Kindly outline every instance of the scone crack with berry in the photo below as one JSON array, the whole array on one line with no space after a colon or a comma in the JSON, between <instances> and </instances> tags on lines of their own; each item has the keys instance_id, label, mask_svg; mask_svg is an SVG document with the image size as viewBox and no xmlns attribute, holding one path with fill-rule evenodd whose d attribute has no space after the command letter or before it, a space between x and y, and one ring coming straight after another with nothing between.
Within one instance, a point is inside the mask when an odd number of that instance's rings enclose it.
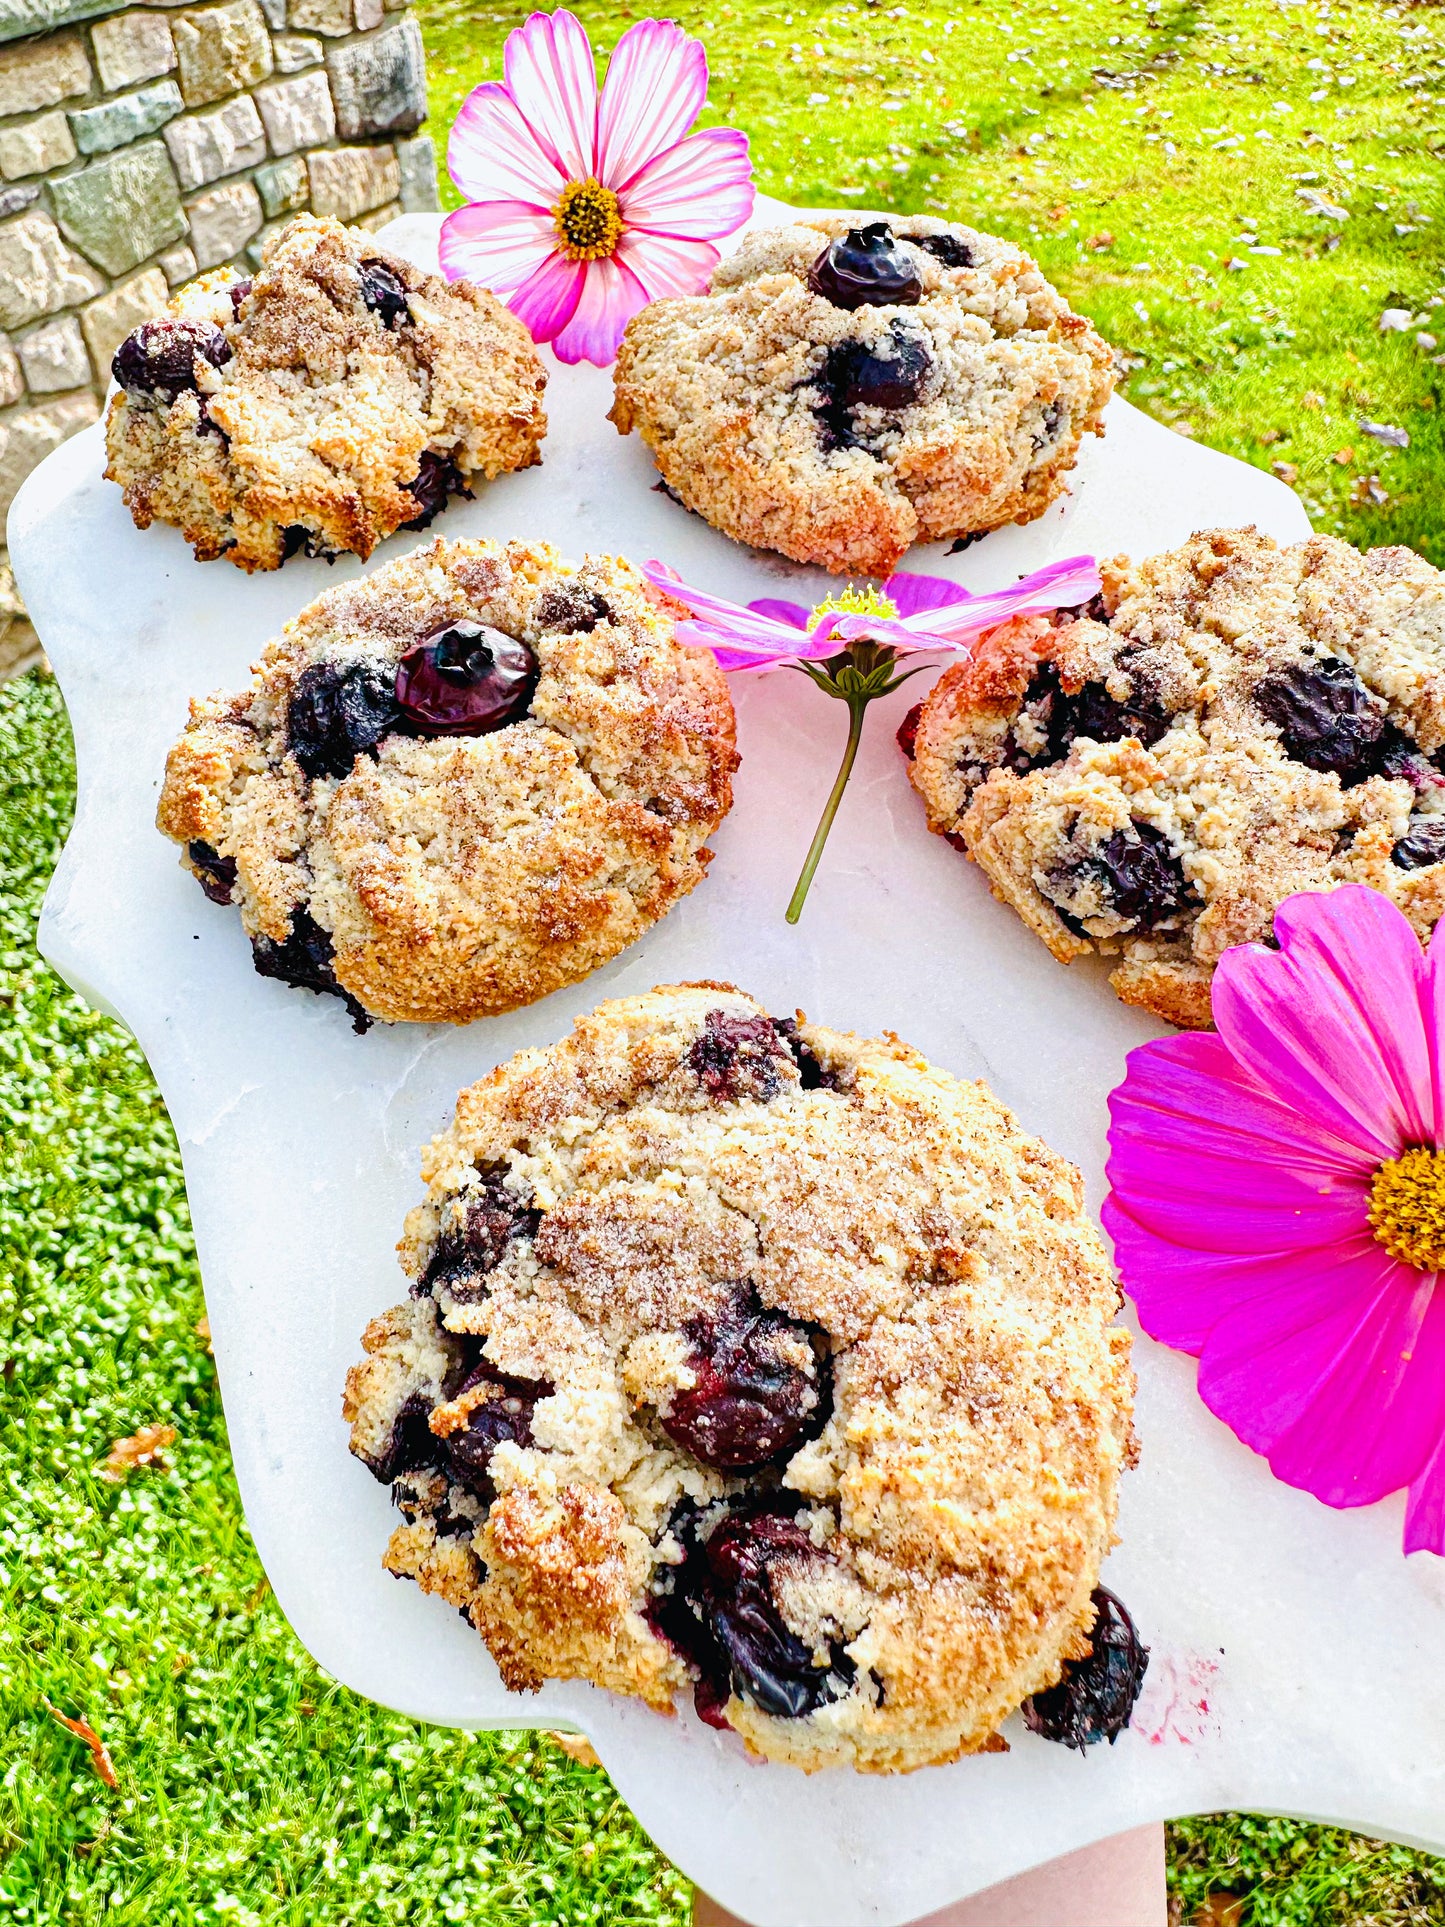
<instances>
[{"instance_id":1,"label":"scone crack with berry","mask_svg":"<svg viewBox=\"0 0 1445 1927\"><path fill-rule=\"evenodd\" d=\"M556 1046L523 1052L460 1095L454 1123L424 1154L426 1199L410 1213L400 1249L412 1296L370 1323L344 1393L352 1447L402 1512L383 1563L464 1612L513 1691L576 1678L667 1710L688 1693L704 1721L737 1731L756 1753L797 1766L899 1771L1004 1746L998 1728L1022 1703L1033 1729L1082 1747L1126 1725L1145 1662L1127 1615L1097 1585L1114 1533L1120 1473L1133 1459L1129 1338L1112 1323L1120 1300L1076 1170L1026 1133L981 1083L959 1083L892 1036L870 1040L768 1013L730 985L694 982L601 1005Z\"/></svg>"},{"instance_id":2,"label":"scone crack with berry","mask_svg":"<svg viewBox=\"0 0 1445 1927\"><path fill-rule=\"evenodd\" d=\"M994 889L1063 962L1097 951L1117 960L1110 979L1120 998L1182 1027L1208 1027L1213 968L1229 945L1272 940L1274 911L1290 894L1364 883L1392 898L1426 940L1445 907L1445 575L1403 546L1361 552L1330 536L1283 547L1251 528L1204 531L1179 549L1135 563L1122 556L1103 566L1103 594L1090 608L1008 624L942 677L900 735L932 829L963 845Z\"/></svg>"},{"instance_id":3,"label":"scone crack with berry","mask_svg":"<svg viewBox=\"0 0 1445 1927\"><path fill-rule=\"evenodd\" d=\"M702 879L711 854L703 845L731 806L735 722L726 683L710 651L683 648L663 600L625 560L596 555L573 567L546 544L436 541L318 597L264 650L247 688L192 702L189 725L169 754L157 817L209 898L238 906L259 973L343 998L360 1029L372 1018L459 1023L523 1005L586 975L634 941Z\"/></svg>"},{"instance_id":4,"label":"scone crack with berry","mask_svg":"<svg viewBox=\"0 0 1445 1927\"><path fill-rule=\"evenodd\" d=\"M293 552L329 557L352 551L364 559L396 529L424 529L454 494L471 494L476 483L540 462L545 372L527 329L486 289L428 274L378 247L368 233L303 214L268 241L254 278L218 269L180 290L165 313L140 325L118 349L111 368L118 387L106 419L107 477L119 484L138 528L158 521L179 527L200 561L223 557L247 571L276 569Z\"/></svg>"},{"instance_id":5,"label":"scone crack with berry","mask_svg":"<svg viewBox=\"0 0 1445 1927\"><path fill-rule=\"evenodd\" d=\"M1052 287L1032 260L1007 241L931 217L809 216L781 228L753 232L715 269L707 294L653 301L629 322L616 365L613 420L621 432L640 429L666 484L681 502L738 540L840 573L886 576L915 542L952 538L1038 517L1062 490L1085 433L1099 433L1113 382L1113 351Z\"/></svg>"}]
</instances>

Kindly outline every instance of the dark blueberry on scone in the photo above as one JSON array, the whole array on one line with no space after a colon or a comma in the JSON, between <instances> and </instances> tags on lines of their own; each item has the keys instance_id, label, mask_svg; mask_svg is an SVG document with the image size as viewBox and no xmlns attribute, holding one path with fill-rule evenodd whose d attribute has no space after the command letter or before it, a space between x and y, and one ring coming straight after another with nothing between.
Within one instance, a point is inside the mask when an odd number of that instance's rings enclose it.
<instances>
[{"instance_id":1,"label":"dark blueberry on scone","mask_svg":"<svg viewBox=\"0 0 1445 1927\"><path fill-rule=\"evenodd\" d=\"M224 331L206 320L167 316L141 324L121 345L113 358L112 373L123 390L135 396L152 398L159 405L168 406L184 393L199 393L202 378L198 372L198 362L218 371L232 359L233 350Z\"/></svg>"},{"instance_id":2,"label":"dark blueberry on scone","mask_svg":"<svg viewBox=\"0 0 1445 1927\"><path fill-rule=\"evenodd\" d=\"M1426 940L1445 908L1445 575L1404 547L1361 552L1329 536L1282 547L1252 529L1204 531L1180 549L1135 563L1122 556L1105 564L1102 600L1088 608L1010 622L944 674L899 737L932 829L967 849L994 889L1063 962L1096 950L1116 960L1110 981L1121 998L1185 1028L1209 1026L1212 971L1226 947L1270 939L1276 907L1292 893L1362 882L1393 898Z\"/></svg>"},{"instance_id":3,"label":"dark blueberry on scone","mask_svg":"<svg viewBox=\"0 0 1445 1927\"><path fill-rule=\"evenodd\" d=\"M344 1392L353 1451L392 1492L401 1513L384 1564L465 1613L514 1691L575 1677L666 1709L689 1697L704 1721L734 1729L761 1755L800 1766L900 1771L1000 1746L999 1726L1032 1697L1078 1682L1090 1652L1103 1653L1095 1588L1113 1538L1120 1476L1134 1458L1129 1340L1114 1324L1119 1298L1076 1171L1021 1128L980 1083L960 1083L893 1037L869 1040L771 1014L730 985L675 985L600 1006L558 1044L524 1052L460 1095L454 1124L425 1152L426 1199L410 1213L400 1248L413 1296L372 1322ZM1068 1729L1114 1730L1129 1710L1112 1674Z\"/></svg>"},{"instance_id":4,"label":"dark blueberry on scone","mask_svg":"<svg viewBox=\"0 0 1445 1927\"><path fill-rule=\"evenodd\" d=\"M429 527L454 494L471 499L474 492L468 485L467 478L452 456L442 456L425 449L420 456L417 476L405 486L416 503L416 513L401 525L407 530L422 531Z\"/></svg>"},{"instance_id":5,"label":"dark blueberry on scone","mask_svg":"<svg viewBox=\"0 0 1445 1927\"><path fill-rule=\"evenodd\" d=\"M820 1431L827 1416L828 1354L816 1346L807 1325L764 1308L751 1287L743 1286L707 1314L683 1326L690 1347L685 1364L693 1383L675 1393L661 1422L666 1433L704 1463L722 1471L751 1471L796 1448L810 1432Z\"/></svg>"},{"instance_id":6,"label":"dark blueberry on scone","mask_svg":"<svg viewBox=\"0 0 1445 1927\"><path fill-rule=\"evenodd\" d=\"M1086 1656L1067 1663L1060 1683L1028 1698L1023 1707L1025 1722L1034 1733L1082 1751L1106 1738L1113 1744L1128 1725L1147 1670L1149 1649L1140 1639L1131 1616L1113 1593L1103 1587L1094 1590L1095 1621L1089 1635L1090 1649Z\"/></svg>"},{"instance_id":7,"label":"dark blueberry on scone","mask_svg":"<svg viewBox=\"0 0 1445 1927\"><path fill-rule=\"evenodd\" d=\"M678 644L670 611L637 571L619 558L593 557L574 568L545 545L436 541L318 597L265 650L246 689L192 702L189 726L170 752L157 817L212 900L237 905L260 974L344 999L355 1020L462 1022L518 1007L585 976L636 939L701 880L711 856L705 842L730 808L735 726L726 683L711 653ZM769 1074L748 1039L718 1038L712 1076L739 1088Z\"/></svg>"},{"instance_id":8,"label":"dark blueberry on scone","mask_svg":"<svg viewBox=\"0 0 1445 1927\"><path fill-rule=\"evenodd\" d=\"M847 1581L837 1563L788 1513L719 1508L715 1520L677 1521L670 1528L685 1546L685 1556L651 1604L652 1623L695 1671L694 1704L702 1720L722 1730L731 1726L726 1709L734 1696L765 1714L787 1722L800 1719L849 1694L858 1668L847 1652L842 1630L847 1621ZM786 1612L787 1591L810 1585L815 1594L834 1582L846 1600L835 1631L829 1626L824 1651L791 1627Z\"/></svg>"},{"instance_id":9,"label":"dark blueberry on scone","mask_svg":"<svg viewBox=\"0 0 1445 1927\"><path fill-rule=\"evenodd\" d=\"M629 322L617 361L612 419L622 433L640 430L673 497L733 537L839 573L886 577L914 542L965 537L1039 516L1060 493L1084 434L1097 431L1114 379L1112 350L1017 248L1002 240L930 217L819 217L749 234L714 271L708 293L653 301Z\"/></svg>"},{"instance_id":10,"label":"dark blueberry on scone","mask_svg":"<svg viewBox=\"0 0 1445 1927\"><path fill-rule=\"evenodd\" d=\"M847 231L829 242L812 262L807 275L808 289L834 306L850 311L862 306L888 306L918 303L922 294L922 284L914 253L900 245L887 221L880 221Z\"/></svg>"},{"instance_id":11,"label":"dark blueberry on scone","mask_svg":"<svg viewBox=\"0 0 1445 1927\"><path fill-rule=\"evenodd\" d=\"M166 313L141 324L119 347L111 367L118 387L107 417L108 478L119 483L137 527L158 521L179 527L201 561L224 557L247 571L276 569L289 555L368 557L379 542L401 528L424 528L454 495L470 495L476 482L537 463L546 422L541 403L546 375L527 329L486 289L428 274L378 250L372 236L330 220L301 215L266 242L262 265L251 278L216 269L179 291Z\"/></svg>"}]
</instances>

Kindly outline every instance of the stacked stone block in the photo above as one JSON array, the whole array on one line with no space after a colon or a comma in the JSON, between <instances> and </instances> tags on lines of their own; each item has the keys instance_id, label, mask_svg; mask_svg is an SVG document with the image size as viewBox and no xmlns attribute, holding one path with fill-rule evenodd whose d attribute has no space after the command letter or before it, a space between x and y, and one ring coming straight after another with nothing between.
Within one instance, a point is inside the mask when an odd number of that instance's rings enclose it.
<instances>
[{"instance_id":1,"label":"stacked stone block","mask_svg":"<svg viewBox=\"0 0 1445 1927\"><path fill-rule=\"evenodd\" d=\"M0 0L0 675L34 645L16 600L3 546L3 521L22 479L47 452L98 416L114 348L138 323L164 306L171 289L209 267L256 265L267 234L303 208L369 227L437 205L434 152L425 132L425 70L420 28L400 0L32 0Z\"/></svg>"}]
</instances>

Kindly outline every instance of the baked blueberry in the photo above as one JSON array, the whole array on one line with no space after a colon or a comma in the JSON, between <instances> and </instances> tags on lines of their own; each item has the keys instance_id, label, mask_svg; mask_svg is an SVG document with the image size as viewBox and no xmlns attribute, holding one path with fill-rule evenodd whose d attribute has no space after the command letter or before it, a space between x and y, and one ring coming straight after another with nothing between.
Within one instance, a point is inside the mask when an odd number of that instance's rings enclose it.
<instances>
[{"instance_id":1,"label":"baked blueberry","mask_svg":"<svg viewBox=\"0 0 1445 1927\"><path fill-rule=\"evenodd\" d=\"M889 224L881 221L850 230L827 244L814 261L806 277L809 290L839 308L851 311L863 306L914 305L922 298L922 282L913 259L898 243Z\"/></svg>"},{"instance_id":2,"label":"baked blueberry","mask_svg":"<svg viewBox=\"0 0 1445 1927\"><path fill-rule=\"evenodd\" d=\"M500 728L524 715L530 703L540 674L536 657L526 643L486 624L463 620L440 626L403 656L395 674L395 699L409 727L424 736L481 735Z\"/></svg>"},{"instance_id":3,"label":"baked blueberry","mask_svg":"<svg viewBox=\"0 0 1445 1927\"><path fill-rule=\"evenodd\" d=\"M386 328L393 331L412 320L405 287L393 269L381 260L371 259L360 263L359 272L363 298L366 307L376 314Z\"/></svg>"},{"instance_id":4,"label":"baked blueberry","mask_svg":"<svg viewBox=\"0 0 1445 1927\"><path fill-rule=\"evenodd\" d=\"M252 939L253 964L257 973L294 986L341 997L352 1018L354 1030L360 1035L370 1028L372 1017L355 998L338 983L333 968L333 946L329 934L317 924L306 907L297 907L292 914L290 931L281 945L261 934Z\"/></svg>"},{"instance_id":5,"label":"baked blueberry","mask_svg":"<svg viewBox=\"0 0 1445 1927\"><path fill-rule=\"evenodd\" d=\"M500 1263L509 1244L515 1239L534 1235L541 1215L504 1183L500 1171L485 1172L477 1189L462 1194L451 1204L416 1290L428 1294L441 1285L458 1302L474 1301L484 1294L480 1280Z\"/></svg>"},{"instance_id":6,"label":"baked blueberry","mask_svg":"<svg viewBox=\"0 0 1445 1927\"><path fill-rule=\"evenodd\" d=\"M436 1443L428 1424L432 1403L421 1393L411 1393L398 1410L389 1434L379 1451L356 1453L380 1483L390 1484L403 1474L419 1470L436 1462Z\"/></svg>"},{"instance_id":7,"label":"baked blueberry","mask_svg":"<svg viewBox=\"0 0 1445 1927\"><path fill-rule=\"evenodd\" d=\"M825 1068L803 1039L796 1019L772 1019L776 1030L786 1045L799 1071L800 1088L805 1092L816 1089L838 1089L840 1081L835 1072Z\"/></svg>"},{"instance_id":8,"label":"baked blueberry","mask_svg":"<svg viewBox=\"0 0 1445 1927\"><path fill-rule=\"evenodd\" d=\"M427 449L420 454L417 477L405 486L418 502L419 513L401 526L412 531L424 530L446 506L450 495L459 495L472 500L473 491L467 486L467 480L451 456L437 456Z\"/></svg>"},{"instance_id":9,"label":"baked blueberry","mask_svg":"<svg viewBox=\"0 0 1445 1927\"><path fill-rule=\"evenodd\" d=\"M302 524L291 524L282 531L283 561L302 551L310 559L324 559L333 566L337 558L336 552L327 545L322 537Z\"/></svg>"},{"instance_id":10,"label":"baked blueberry","mask_svg":"<svg viewBox=\"0 0 1445 1927\"><path fill-rule=\"evenodd\" d=\"M200 359L219 369L232 359L233 350L222 329L204 320L166 316L143 323L123 341L112 359L112 373L119 386L129 394L172 404L183 392L197 392L196 360Z\"/></svg>"},{"instance_id":11,"label":"baked blueberry","mask_svg":"<svg viewBox=\"0 0 1445 1927\"><path fill-rule=\"evenodd\" d=\"M1445 860L1445 815L1416 813L1411 816L1405 833L1395 844L1391 852L1391 863L1403 870L1415 870Z\"/></svg>"},{"instance_id":12,"label":"baked blueberry","mask_svg":"<svg viewBox=\"0 0 1445 1927\"><path fill-rule=\"evenodd\" d=\"M1084 1659L1066 1663L1060 1683L1025 1700L1022 1711L1028 1728L1038 1735L1081 1751L1107 1737L1111 1745L1128 1725L1147 1670L1150 1649L1142 1644L1130 1615L1113 1593L1099 1586L1091 1595L1097 1612L1091 1635L1093 1651Z\"/></svg>"},{"instance_id":13,"label":"baked blueberry","mask_svg":"<svg viewBox=\"0 0 1445 1927\"><path fill-rule=\"evenodd\" d=\"M237 866L234 858L222 857L208 844L201 840L193 840L187 844L187 854L194 868L200 873L199 880L204 893L212 902L223 905L231 904L237 877Z\"/></svg>"},{"instance_id":14,"label":"baked blueberry","mask_svg":"<svg viewBox=\"0 0 1445 1927\"><path fill-rule=\"evenodd\" d=\"M1047 404L1042 412L1038 429L1032 435L1032 452L1037 453L1055 440L1068 421L1067 408L1060 402L1056 400Z\"/></svg>"},{"instance_id":15,"label":"baked blueberry","mask_svg":"<svg viewBox=\"0 0 1445 1927\"><path fill-rule=\"evenodd\" d=\"M1338 657L1325 657L1284 667L1255 686L1254 699L1262 714L1279 729L1281 743L1289 756L1315 770L1334 773L1348 786L1376 773L1385 750L1394 743L1385 700L1368 688L1348 662Z\"/></svg>"},{"instance_id":16,"label":"baked blueberry","mask_svg":"<svg viewBox=\"0 0 1445 1927\"><path fill-rule=\"evenodd\" d=\"M684 1326L690 1348L685 1361L694 1383L674 1394L662 1425L668 1435L708 1466L732 1473L754 1470L793 1451L827 1421L826 1355L816 1347L810 1328L776 1311L764 1309L752 1287L739 1286L721 1310Z\"/></svg>"},{"instance_id":17,"label":"baked blueberry","mask_svg":"<svg viewBox=\"0 0 1445 1927\"><path fill-rule=\"evenodd\" d=\"M1032 750L1021 747L1019 729L1012 730L1002 765L1018 773L1064 759L1080 736L1105 744L1133 736L1147 747L1162 738L1169 726L1169 715L1156 704L1146 686L1139 686L1126 702L1112 697L1102 682L1087 682L1073 692L1066 690L1056 664L1048 659L1041 663L1020 705L1029 723L1029 736L1035 740L1042 731L1044 744Z\"/></svg>"},{"instance_id":18,"label":"baked blueberry","mask_svg":"<svg viewBox=\"0 0 1445 1927\"><path fill-rule=\"evenodd\" d=\"M925 235L912 237L914 244L935 257L946 268L972 267L974 263L974 253L969 244L958 237L946 233L939 235Z\"/></svg>"},{"instance_id":19,"label":"baked blueberry","mask_svg":"<svg viewBox=\"0 0 1445 1927\"><path fill-rule=\"evenodd\" d=\"M776 1095L781 1085L781 1065L791 1054L770 1017L740 1018L717 1009L707 1014L703 1030L689 1052L688 1065L710 1099L721 1104L749 1100L766 1102Z\"/></svg>"},{"instance_id":20,"label":"baked blueberry","mask_svg":"<svg viewBox=\"0 0 1445 1927\"><path fill-rule=\"evenodd\" d=\"M593 633L600 623L613 620L613 612L605 597L575 581L547 589L539 602L536 616L537 624L542 630L569 633Z\"/></svg>"},{"instance_id":21,"label":"baked blueberry","mask_svg":"<svg viewBox=\"0 0 1445 1927\"><path fill-rule=\"evenodd\" d=\"M1108 896L1117 915L1149 930L1182 908L1189 889L1179 860L1171 848L1168 838L1151 824L1134 821L1127 830L1119 830L1102 844L1092 862L1106 883Z\"/></svg>"},{"instance_id":22,"label":"baked blueberry","mask_svg":"<svg viewBox=\"0 0 1445 1927\"><path fill-rule=\"evenodd\" d=\"M774 1590L774 1575L785 1565L799 1572L828 1560L794 1518L781 1511L733 1512L705 1533L694 1523L685 1524L687 1552L683 1566L671 1574L671 1590L657 1618L664 1633L697 1670L694 1697L697 1714L712 1727L727 1728L726 1705L733 1693L774 1718L799 1719L848 1693L857 1671L838 1640L828 1641L825 1665L783 1619Z\"/></svg>"},{"instance_id":23,"label":"baked blueberry","mask_svg":"<svg viewBox=\"0 0 1445 1927\"><path fill-rule=\"evenodd\" d=\"M532 1416L538 1400L552 1395L553 1387L546 1382L523 1380L502 1374L484 1359L475 1365L452 1397L469 1405L464 1420L439 1432L440 1419L432 1422L435 1462L452 1480L477 1497L489 1502L496 1494L489 1475L492 1456L505 1441L524 1447L532 1443Z\"/></svg>"},{"instance_id":24,"label":"baked blueberry","mask_svg":"<svg viewBox=\"0 0 1445 1927\"><path fill-rule=\"evenodd\" d=\"M918 402L933 364L926 340L912 330L895 325L890 330L885 353L856 341L843 342L830 351L821 382L835 405L845 409L871 407L887 412L898 412Z\"/></svg>"},{"instance_id":25,"label":"baked blueberry","mask_svg":"<svg viewBox=\"0 0 1445 1927\"><path fill-rule=\"evenodd\" d=\"M372 752L383 738L398 727L402 715L393 676L369 659L361 658L345 663L322 661L308 666L295 681L287 711L287 739L289 749L308 778L343 777L351 771L357 755Z\"/></svg>"}]
</instances>

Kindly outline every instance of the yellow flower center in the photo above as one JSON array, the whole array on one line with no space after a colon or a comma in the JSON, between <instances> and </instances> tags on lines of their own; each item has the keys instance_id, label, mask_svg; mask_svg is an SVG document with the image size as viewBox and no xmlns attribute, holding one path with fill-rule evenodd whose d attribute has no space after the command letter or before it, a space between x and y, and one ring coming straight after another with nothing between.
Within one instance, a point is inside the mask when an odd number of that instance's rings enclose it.
<instances>
[{"instance_id":1,"label":"yellow flower center","mask_svg":"<svg viewBox=\"0 0 1445 1927\"><path fill-rule=\"evenodd\" d=\"M828 597L814 608L809 617L807 627L810 632L816 627L823 616L830 613L853 615L870 615L888 619L896 619L898 611L894 603L871 586L860 589L848 585L839 595Z\"/></svg>"},{"instance_id":2,"label":"yellow flower center","mask_svg":"<svg viewBox=\"0 0 1445 1927\"><path fill-rule=\"evenodd\" d=\"M1425 1146L1416 1146L1379 1165L1372 1180L1368 1218L1375 1238L1396 1259L1424 1271L1445 1270L1445 1154Z\"/></svg>"},{"instance_id":3,"label":"yellow flower center","mask_svg":"<svg viewBox=\"0 0 1445 1927\"><path fill-rule=\"evenodd\" d=\"M616 195L593 178L567 184L554 210L554 225L564 252L573 260L593 260L613 255L624 229Z\"/></svg>"}]
</instances>

